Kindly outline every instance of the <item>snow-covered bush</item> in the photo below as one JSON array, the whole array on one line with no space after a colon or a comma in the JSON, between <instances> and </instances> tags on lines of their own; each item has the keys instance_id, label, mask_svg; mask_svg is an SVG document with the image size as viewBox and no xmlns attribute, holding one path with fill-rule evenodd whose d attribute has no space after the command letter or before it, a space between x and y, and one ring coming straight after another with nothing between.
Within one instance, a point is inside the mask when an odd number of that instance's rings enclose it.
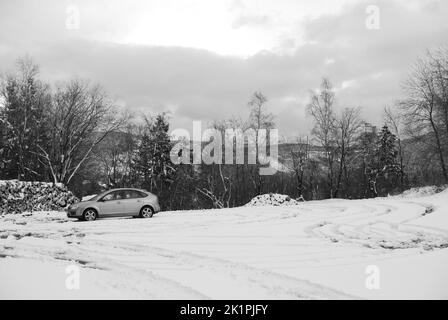
<instances>
[{"instance_id":1,"label":"snow-covered bush","mask_svg":"<svg viewBox=\"0 0 448 320\"><path fill-rule=\"evenodd\" d=\"M442 192L448 188L448 184L444 186L428 186L412 188L405 191L399 196L401 196L405 198L413 198L418 197L427 196Z\"/></svg>"},{"instance_id":2,"label":"snow-covered bush","mask_svg":"<svg viewBox=\"0 0 448 320\"><path fill-rule=\"evenodd\" d=\"M250 202L245 205L248 206L275 206L296 205L300 202L294 199L293 199L287 195L277 194L271 193L269 194L265 194L254 197Z\"/></svg>"},{"instance_id":3,"label":"snow-covered bush","mask_svg":"<svg viewBox=\"0 0 448 320\"><path fill-rule=\"evenodd\" d=\"M60 210L75 202L80 201L62 184L57 184L41 182L29 182L14 180L0 180L0 215L11 213L10 214L35 211Z\"/></svg>"}]
</instances>

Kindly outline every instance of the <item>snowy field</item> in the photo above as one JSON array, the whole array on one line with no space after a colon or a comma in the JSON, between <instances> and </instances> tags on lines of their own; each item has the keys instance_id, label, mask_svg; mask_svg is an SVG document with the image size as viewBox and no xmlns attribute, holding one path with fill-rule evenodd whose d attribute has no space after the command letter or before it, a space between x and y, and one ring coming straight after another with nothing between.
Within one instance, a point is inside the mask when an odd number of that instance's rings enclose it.
<instances>
[{"instance_id":1,"label":"snowy field","mask_svg":"<svg viewBox=\"0 0 448 320\"><path fill-rule=\"evenodd\" d=\"M94 298L171 299L348 299L354 298L407 299L448 299L448 190L437 194L409 194L403 196L365 200L336 200L314 201L281 207L260 206L218 210L163 212L150 219L102 219L92 222L80 222L68 219L63 212L46 212L17 215L6 215L0 218L0 299L23 298L90 299ZM75 264L80 269L80 286L78 290L66 289L66 267ZM379 288L369 289L367 285L369 266L379 269Z\"/></svg>"}]
</instances>

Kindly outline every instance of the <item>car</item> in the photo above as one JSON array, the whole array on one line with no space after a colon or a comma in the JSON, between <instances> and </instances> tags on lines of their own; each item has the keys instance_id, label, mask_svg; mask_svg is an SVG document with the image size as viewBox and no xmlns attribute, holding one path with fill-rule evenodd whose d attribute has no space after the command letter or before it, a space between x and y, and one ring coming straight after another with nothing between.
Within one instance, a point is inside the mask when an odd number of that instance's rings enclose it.
<instances>
[{"instance_id":1,"label":"car","mask_svg":"<svg viewBox=\"0 0 448 320\"><path fill-rule=\"evenodd\" d=\"M115 217L123 217L128 216L146 218L150 218L155 214L161 210L157 196L143 189L125 188L121 188L119 189L112 189L104 192L86 201L83 201L70 205L67 210L67 217L87 221L93 221L98 218Z\"/></svg>"}]
</instances>

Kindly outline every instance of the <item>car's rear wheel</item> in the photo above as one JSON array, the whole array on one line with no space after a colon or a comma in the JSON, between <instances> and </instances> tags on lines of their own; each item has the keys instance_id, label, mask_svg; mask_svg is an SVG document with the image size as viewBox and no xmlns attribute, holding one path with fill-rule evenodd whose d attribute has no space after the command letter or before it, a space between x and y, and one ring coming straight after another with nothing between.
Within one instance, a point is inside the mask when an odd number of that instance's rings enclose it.
<instances>
[{"instance_id":1,"label":"car's rear wheel","mask_svg":"<svg viewBox=\"0 0 448 320\"><path fill-rule=\"evenodd\" d=\"M97 214L96 210L92 209L88 208L90 209L86 209L83 214L83 220L86 221L93 221L97 219Z\"/></svg>"},{"instance_id":2,"label":"car's rear wheel","mask_svg":"<svg viewBox=\"0 0 448 320\"><path fill-rule=\"evenodd\" d=\"M153 216L154 212L154 210L149 206L144 206L140 211L140 217L143 218L151 218Z\"/></svg>"}]
</instances>

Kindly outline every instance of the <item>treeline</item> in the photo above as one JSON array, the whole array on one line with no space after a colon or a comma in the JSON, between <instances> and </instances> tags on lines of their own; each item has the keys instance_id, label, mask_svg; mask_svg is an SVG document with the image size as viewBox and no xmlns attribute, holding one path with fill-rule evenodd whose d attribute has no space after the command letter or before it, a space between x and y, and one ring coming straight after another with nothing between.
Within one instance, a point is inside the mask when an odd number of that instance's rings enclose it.
<instances>
[{"instance_id":1,"label":"treeline","mask_svg":"<svg viewBox=\"0 0 448 320\"><path fill-rule=\"evenodd\" d=\"M448 150L448 48L443 48L433 51L429 51L412 66L409 76L403 84L403 99L396 101L392 106L384 108L384 125L381 130L361 119L359 108L345 108L340 112L335 111L335 94L328 79L323 79L319 92L312 92L307 112L313 117L315 125L312 132L312 139L321 149L316 158L309 157L307 144L295 157L296 161L294 166L298 180L299 192L304 191L308 198L330 198L334 197L357 198L382 196L399 192L406 188L431 184L448 184L447 164ZM319 184L311 183L316 171L324 183ZM303 177L309 180L308 184L303 185Z\"/></svg>"},{"instance_id":2,"label":"treeline","mask_svg":"<svg viewBox=\"0 0 448 320\"><path fill-rule=\"evenodd\" d=\"M347 198L360 198L380 196L395 193L412 186L448 183L447 163L448 149L448 51L444 49L429 53L417 62L404 86L405 98L384 109L384 125L378 128L363 120L359 108L341 108L337 106L335 93L329 80L323 79L320 89L311 93L307 111L315 125L309 137L297 138L297 142L279 145L279 172L270 176L259 175L260 165L238 164L220 164L176 165L171 162L170 155L174 142L170 140L169 119L165 114L135 117L122 108L117 108L101 87L76 78L53 86L40 80L38 67L29 59L19 59L17 73L7 75L2 79L0 105L0 179L17 179L25 181L45 181L65 184L79 197L115 187L140 187L158 194L165 209L221 208L243 205L259 194L274 192L308 200L340 197ZM251 114L248 119L234 118L214 122L210 125L224 134L225 128L256 129L273 129L275 118L268 110L268 100L261 92L255 92L247 104Z\"/></svg>"}]
</instances>

